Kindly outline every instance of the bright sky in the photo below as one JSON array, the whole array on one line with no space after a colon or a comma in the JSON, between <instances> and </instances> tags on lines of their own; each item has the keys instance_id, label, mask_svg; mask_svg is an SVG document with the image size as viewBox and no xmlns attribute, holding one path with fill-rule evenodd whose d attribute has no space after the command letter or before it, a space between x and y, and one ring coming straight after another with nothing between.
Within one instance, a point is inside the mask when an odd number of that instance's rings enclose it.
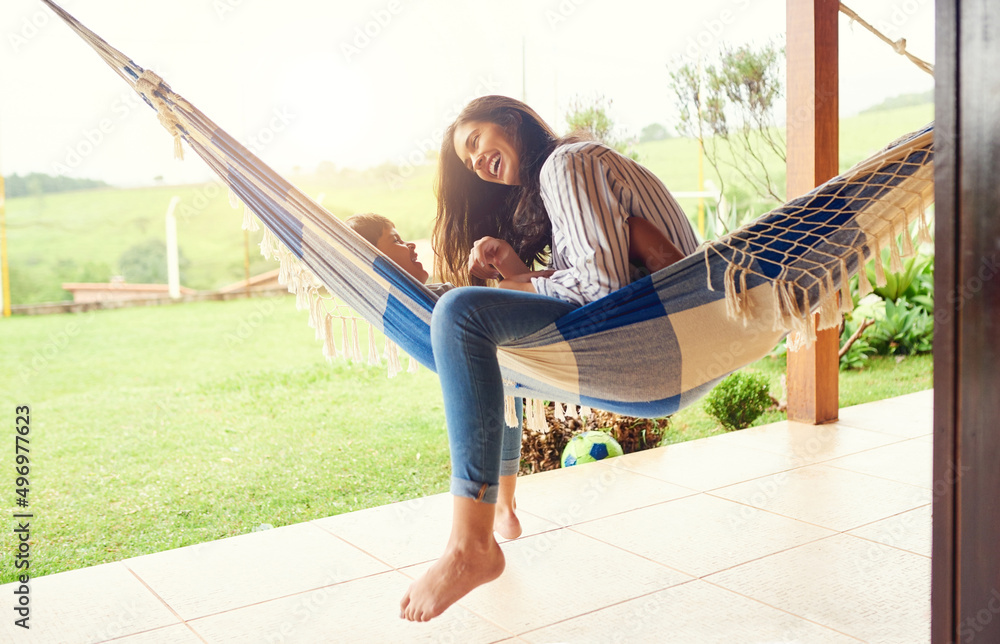
<instances>
[{"instance_id":1,"label":"bright sky","mask_svg":"<svg viewBox=\"0 0 1000 644\"><path fill-rule=\"evenodd\" d=\"M490 92L523 97L559 131L572 98L603 96L613 99L612 116L629 135L656 121L672 127L677 115L668 86L668 65L677 59L715 53L721 41L736 44L784 37L786 0L702 0L690 3L630 0L506 0L497 3L466 0L156 0L63 0L63 7L140 65L161 75L172 87L241 141L256 140L258 154L279 171L314 168L321 160L358 168L406 158L440 146L440 133L469 98ZM209 171L192 153L184 163L172 160L172 142L151 111L83 42L37 0L5 0L0 22L0 87L0 172L36 172L102 179L121 186L149 184L158 175L170 183L208 179ZM931 89L933 80L859 26L840 16L841 114L847 116L892 95ZM892 38L906 37L911 52L933 63L933 0L855 0L850 6Z\"/></svg>"}]
</instances>

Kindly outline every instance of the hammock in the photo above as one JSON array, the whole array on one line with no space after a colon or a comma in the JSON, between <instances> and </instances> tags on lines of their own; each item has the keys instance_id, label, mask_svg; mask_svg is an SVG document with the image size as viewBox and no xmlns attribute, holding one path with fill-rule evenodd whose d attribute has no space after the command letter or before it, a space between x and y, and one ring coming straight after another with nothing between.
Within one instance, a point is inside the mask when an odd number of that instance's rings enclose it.
<instances>
[{"instance_id":1,"label":"hammock","mask_svg":"<svg viewBox=\"0 0 1000 644\"><path fill-rule=\"evenodd\" d=\"M893 270L901 269L900 258L913 253L910 226L916 221L921 241L931 241L925 209L933 200L932 125L902 139L838 177L719 240L707 243L690 257L570 313L535 334L498 350L507 395L554 401L642 417L666 416L698 399L729 373L766 355L788 332L790 350L815 340L814 312L820 329L838 326L841 313L852 309L849 279L873 256L877 282L884 284L881 250L889 247ZM175 139L175 153L182 157L184 140L230 187L247 208L244 225L253 228L252 211L266 227L261 252L281 260L281 278L297 296L297 304L310 310L310 320L329 355L333 353L333 316L323 308L321 289L325 286L422 365L435 369L428 325L437 296L265 164L152 73L122 55L50 0L42 0L82 37L157 111L160 121ZM862 295L872 290L867 279L859 279ZM394 346L389 345L389 362L398 364ZM541 413L537 403L531 417Z\"/></svg>"}]
</instances>

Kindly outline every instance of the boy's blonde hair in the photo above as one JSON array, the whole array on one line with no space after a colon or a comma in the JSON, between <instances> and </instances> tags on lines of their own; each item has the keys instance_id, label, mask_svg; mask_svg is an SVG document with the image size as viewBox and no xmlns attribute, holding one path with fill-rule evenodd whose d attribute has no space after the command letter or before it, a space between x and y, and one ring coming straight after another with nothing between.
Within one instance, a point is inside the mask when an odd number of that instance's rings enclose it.
<instances>
[{"instance_id":1,"label":"boy's blonde hair","mask_svg":"<svg viewBox=\"0 0 1000 644\"><path fill-rule=\"evenodd\" d=\"M393 222L386 217L373 213L354 214L344 222L374 246L376 245L378 240L386 230L394 227Z\"/></svg>"}]
</instances>

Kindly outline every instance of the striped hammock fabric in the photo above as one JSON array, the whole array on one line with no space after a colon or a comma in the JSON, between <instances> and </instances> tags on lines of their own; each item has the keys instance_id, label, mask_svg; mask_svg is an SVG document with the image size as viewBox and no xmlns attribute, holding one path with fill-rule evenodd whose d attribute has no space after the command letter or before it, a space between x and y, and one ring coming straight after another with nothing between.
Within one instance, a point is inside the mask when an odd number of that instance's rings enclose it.
<instances>
[{"instance_id":1,"label":"striped hammock fabric","mask_svg":"<svg viewBox=\"0 0 1000 644\"><path fill-rule=\"evenodd\" d=\"M902 257L913 253L910 230L915 223L922 241L931 241L925 209L933 202L932 126L903 138L838 177L719 240L708 243L686 259L574 311L527 338L499 349L506 394L596 408L633 416L654 417L672 414L704 394L727 374L766 355L788 333L791 350L815 339L814 313L821 329L833 327L853 304L847 280L886 247L896 269ZM175 137L175 152L181 156L183 140L229 185L236 196L266 227L261 252L281 260L281 276L309 316L329 355L333 354L335 315L324 306L323 286L338 297L419 363L435 369L428 324L437 297L351 230L267 166L160 79L113 48L49 0L42 0L80 35L155 109L163 126ZM390 369L400 368L394 345L389 347ZM873 262L878 281L884 282L881 260ZM357 357L361 352L355 339L352 352ZM867 279L860 279L862 291L870 287ZM244 226L256 224L248 213Z\"/></svg>"}]
</instances>

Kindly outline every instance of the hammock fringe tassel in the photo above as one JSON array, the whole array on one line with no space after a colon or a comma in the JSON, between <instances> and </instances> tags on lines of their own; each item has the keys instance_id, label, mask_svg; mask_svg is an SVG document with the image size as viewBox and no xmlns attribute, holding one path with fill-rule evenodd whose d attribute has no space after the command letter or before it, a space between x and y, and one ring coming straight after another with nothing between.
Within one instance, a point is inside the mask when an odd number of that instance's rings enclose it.
<instances>
[{"instance_id":1,"label":"hammock fringe tassel","mask_svg":"<svg viewBox=\"0 0 1000 644\"><path fill-rule=\"evenodd\" d=\"M855 272L860 275L858 290L861 299L874 291L865 267L871 264L876 288L886 286L887 279L883 248L888 250L888 269L894 272L903 272L903 259L917 255L920 244L932 243L927 205L933 202L933 166L928 162L910 174L899 174L914 186L901 189L858 218L856 224L859 233L864 235L864 243L854 251L848 247L831 248L832 244L811 246L799 251L802 255L811 254L812 267L789 269L785 264L777 278L766 277L756 267L761 259L745 249L755 246L760 249L761 230L739 229L702 249L707 267L712 253L726 260L723 278L727 316L746 325L760 312L752 311L748 288L748 276L762 278L771 284L774 330L788 332L788 350L803 350L815 341L817 331L839 326L842 314L854 309L849 280ZM863 162L844 175L833 180L848 186L853 180L865 178L888 163L901 167L913 163L908 156L913 150L894 150L891 146L879 155ZM794 226L796 222L789 215L789 221L777 225L771 221L768 230ZM707 271L708 289L714 290L711 271ZM914 227L918 244L913 243ZM809 195L800 198L808 203ZM922 134L930 141L931 134Z\"/></svg>"},{"instance_id":2,"label":"hammock fringe tassel","mask_svg":"<svg viewBox=\"0 0 1000 644\"><path fill-rule=\"evenodd\" d=\"M332 297L324 297L319 290L325 288L312 272L307 268L286 248L282 245L268 228L264 228L263 236L260 245L261 254L265 259L279 259L278 283L287 287L288 292L296 296L296 310L308 310L308 325L315 330L315 339L323 343L323 355L329 362L339 357L353 363L364 360L358 327L358 318L351 314L333 315L327 308L326 302L334 301ZM385 352L389 377L394 377L403 371L397 344L385 337ZM368 342L367 363L372 366L380 366L382 362L378 349L377 329L368 321ZM339 347L333 329L334 318L341 319L341 329ZM406 372L415 373L419 363L411 357ZM346 308L346 306L334 303L334 308Z\"/></svg>"}]
</instances>

